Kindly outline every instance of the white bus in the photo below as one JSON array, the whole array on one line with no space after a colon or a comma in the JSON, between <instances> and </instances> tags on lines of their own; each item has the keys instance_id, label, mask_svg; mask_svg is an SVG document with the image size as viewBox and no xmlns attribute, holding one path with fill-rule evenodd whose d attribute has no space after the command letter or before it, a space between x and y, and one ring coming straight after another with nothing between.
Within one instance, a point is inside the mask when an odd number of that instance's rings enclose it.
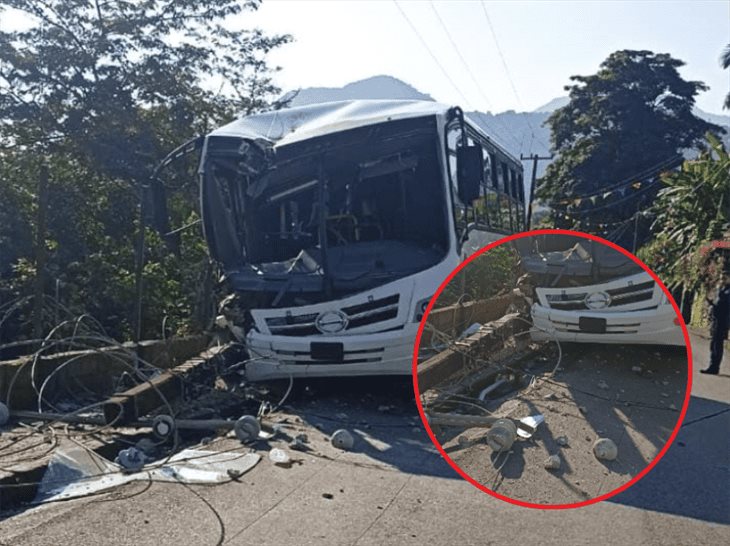
<instances>
[{"instance_id":1,"label":"white bus","mask_svg":"<svg viewBox=\"0 0 730 546\"><path fill-rule=\"evenodd\" d=\"M662 289L646 271L622 253L604 244L591 239L560 234L546 234L514 240L514 244L521 255L521 268L528 273L530 283L533 287L531 314L533 322L531 337L535 340L557 339L561 341L592 343L647 344L684 346L685 342L679 318Z\"/></svg>"},{"instance_id":2,"label":"white bus","mask_svg":"<svg viewBox=\"0 0 730 546\"><path fill-rule=\"evenodd\" d=\"M203 141L199 171L204 232L212 257L220 263L231 291L224 307L224 322L251 355L245 373L249 380L301 377L409 374L415 336L426 305L442 281L467 254L507 234L525 229L526 209L522 164L464 115L461 109L425 101L345 101L280 110L243 117L206 135Z\"/></svg>"}]
</instances>

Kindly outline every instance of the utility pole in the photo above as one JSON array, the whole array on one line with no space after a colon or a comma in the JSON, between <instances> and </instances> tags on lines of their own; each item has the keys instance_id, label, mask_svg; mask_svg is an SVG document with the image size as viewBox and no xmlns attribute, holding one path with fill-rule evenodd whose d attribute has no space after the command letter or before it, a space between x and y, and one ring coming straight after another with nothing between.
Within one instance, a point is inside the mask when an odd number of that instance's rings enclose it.
<instances>
[{"instance_id":1,"label":"utility pole","mask_svg":"<svg viewBox=\"0 0 730 546\"><path fill-rule=\"evenodd\" d=\"M638 225L640 213L640 208L637 203L637 208L634 217L634 229L632 249L632 253L636 253L637 242L638 230Z\"/></svg>"},{"instance_id":2,"label":"utility pole","mask_svg":"<svg viewBox=\"0 0 730 546\"><path fill-rule=\"evenodd\" d=\"M528 230L531 229L532 207L532 203L534 198L534 194L536 181L536 173L538 161L545 160L553 160L553 155L541 157L537 154L533 154L528 156L523 156L521 153L520 158L522 161L528 160L532 160L533 164L529 202L529 206L527 212L527 226Z\"/></svg>"}]
</instances>

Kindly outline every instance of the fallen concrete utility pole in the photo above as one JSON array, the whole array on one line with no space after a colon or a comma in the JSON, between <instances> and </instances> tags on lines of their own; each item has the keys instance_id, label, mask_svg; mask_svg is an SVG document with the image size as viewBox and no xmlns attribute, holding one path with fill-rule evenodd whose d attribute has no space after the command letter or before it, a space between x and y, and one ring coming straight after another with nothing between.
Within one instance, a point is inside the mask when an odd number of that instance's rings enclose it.
<instances>
[{"instance_id":1,"label":"fallen concrete utility pole","mask_svg":"<svg viewBox=\"0 0 730 546\"><path fill-rule=\"evenodd\" d=\"M195 373L204 369L216 358L224 358L227 351L233 347L229 345L208 349L199 356L190 359L176 367L163 372L159 375L124 392L116 394L107 400L103 407L104 418L106 424L128 424L138 420L145 415L165 404L165 400L170 401L175 399L182 395L185 382Z\"/></svg>"},{"instance_id":2,"label":"fallen concrete utility pole","mask_svg":"<svg viewBox=\"0 0 730 546\"><path fill-rule=\"evenodd\" d=\"M446 381L451 376L473 363L477 355L495 351L502 347L506 338L527 330L529 326L517 313L509 314L482 327L478 332L459 342L459 346L455 348L449 348L418 365L418 391L423 392Z\"/></svg>"},{"instance_id":3,"label":"fallen concrete utility pole","mask_svg":"<svg viewBox=\"0 0 730 546\"><path fill-rule=\"evenodd\" d=\"M436 426L453 426L466 428L479 427L488 427L495 423L495 422L502 417L490 416L466 415L462 414L431 412L427 412L427 417L429 424Z\"/></svg>"},{"instance_id":4,"label":"fallen concrete utility pole","mask_svg":"<svg viewBox=\"0 0 730 546\"><path fill-rule=\"evenodd\" d=\"M506 417L469 415L448 413L427 412L427 417L429 424L434 427L449 426L466 429L471 428L490 428L486 438L493 450L498 451L509 448L519 435L526 439L531 437L536 432L537 428L544 420L544 416L540 415L530 416L517 420Z\"/></svg>"},{"instance_id":5,"label":"fallen concrete utility pole","mask_svg":"<svg viewBox=\"0 0 730 546\"><path fill-rule=\"evenodd\" d=\"M22 420L57 422L73 424L83 424L97 426L103 426L107 423L104 417L84 416L46 412L40 412L20 410L10 412L11 416L17 419ZM169 417L170 421L175 429L188 430L236 430L238 421L223 419L176 419ZM155 428L157 424L157 419L140 419L135 421L128 423L129 426L143 428ZM254 417L248 416L249 420Z\"/></svg>"}]
</instances>

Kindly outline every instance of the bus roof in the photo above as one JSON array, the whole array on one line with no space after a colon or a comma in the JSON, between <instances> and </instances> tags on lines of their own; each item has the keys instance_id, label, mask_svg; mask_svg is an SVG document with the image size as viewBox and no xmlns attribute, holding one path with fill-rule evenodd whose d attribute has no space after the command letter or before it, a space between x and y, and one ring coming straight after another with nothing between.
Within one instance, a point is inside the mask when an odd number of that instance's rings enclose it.
<instances>
[{"instance_id":1,"label":"bus roof","mask_svg":"<svg viewBox=\"0 0 730 546\"><path fill-rule=\"evenodd\" d=\"M263 139L277 145L283 145L340 131L379 123L392 120L420 117L430 115L446 115L450 107L433 101L407 100L350 100L315 104L284 109L246 116L238 119L211 132L210 136L228 136L252 139Z\"/></svg>"},{"instance_id":2,"label":"bus roof","mask_svg":"<svg viewBox=\"0 0 730 546\"><path fill-rule=\"evenodd\" d=\"M432 101L418 100L348 100L346 101L328 102L270 111L242 117L211 132L209 136L235 137L256 140L264 140L275 146L280 146L345 130L372 125L388 121L435 115L446 118L451 106ZM520 162L496 140L495 136L487 134L476 122L467 115L464 116L474 130L485 138L506 158L517 164Z\"/></svg>"}]
</instances>

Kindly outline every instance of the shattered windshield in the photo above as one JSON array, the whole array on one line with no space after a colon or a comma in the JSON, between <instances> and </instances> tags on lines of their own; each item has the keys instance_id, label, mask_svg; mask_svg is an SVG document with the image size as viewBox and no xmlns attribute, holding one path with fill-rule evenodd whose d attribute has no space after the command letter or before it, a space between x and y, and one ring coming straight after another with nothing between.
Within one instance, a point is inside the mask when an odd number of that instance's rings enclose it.
<instances>
[{"instance_id":1,"label":"shattered windshield","mask_svg":"<svg viewBox=\"0 0 730 546\"><path fill-rule=\"evenodd\" d=\"M385 123L332 134L280 147L273 151L241 139L218 137L209 142L203 170L204 215L208 215L206 232L213 255L229 269L250 270L255 274L272 276L311 275L330 275L333 279L346 280L372 275L396 277L426 268L441 260L448 247L445 187L438 158L439 143L433 118Z\"/></svg>"}]
</instances>

